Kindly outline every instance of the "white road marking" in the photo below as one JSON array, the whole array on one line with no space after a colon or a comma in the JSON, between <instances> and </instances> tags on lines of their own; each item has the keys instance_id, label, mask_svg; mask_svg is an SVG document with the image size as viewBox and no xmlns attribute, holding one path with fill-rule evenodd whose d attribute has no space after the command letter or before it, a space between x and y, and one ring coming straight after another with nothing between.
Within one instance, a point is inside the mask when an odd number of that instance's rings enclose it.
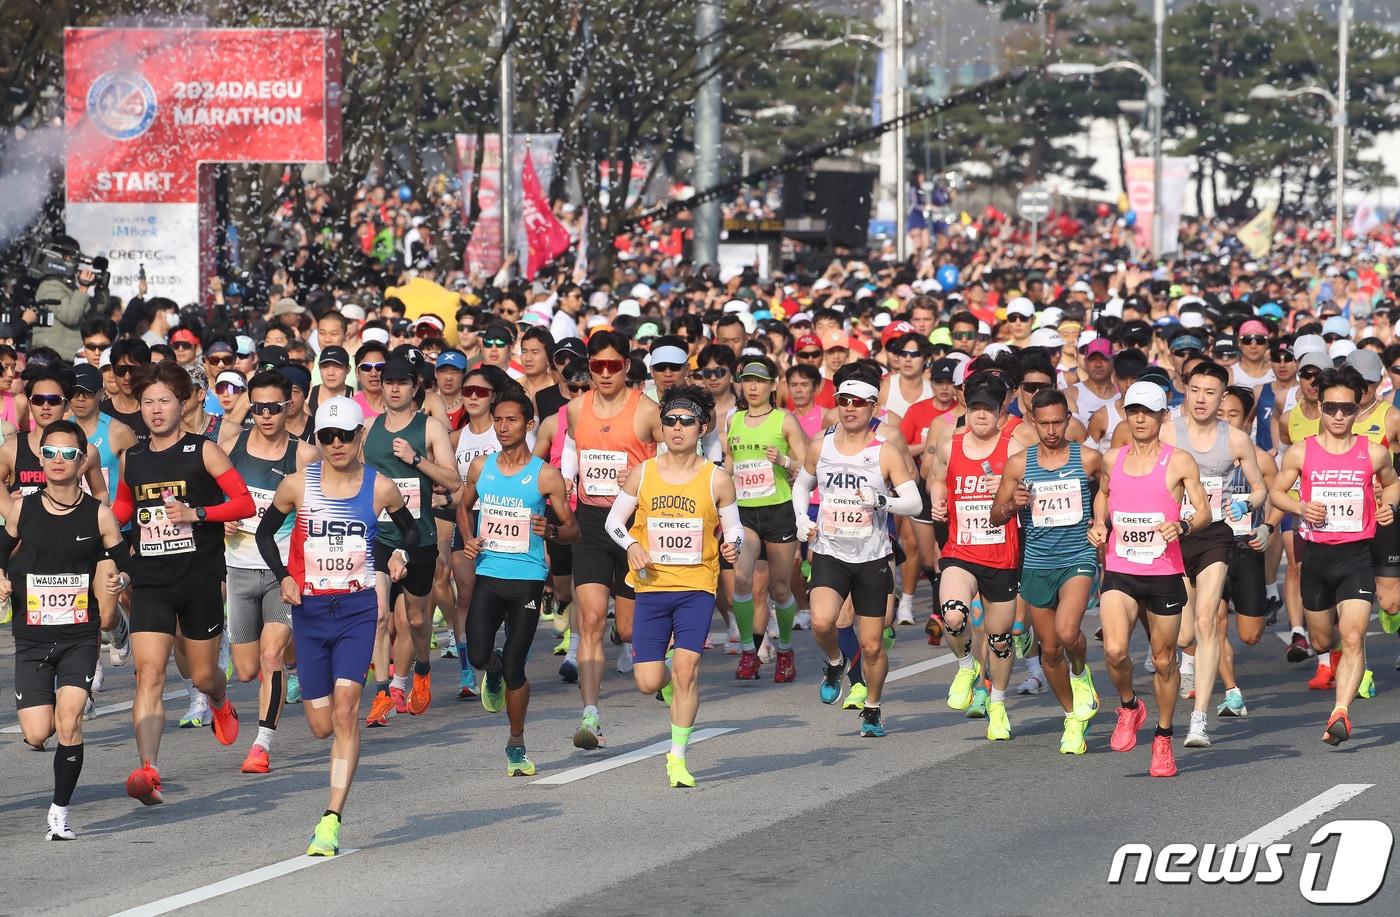
<instances>
[{"instance_id":1,"label":"white road marking","mask_svg":"<svg viewBox=\"0 0 1400 917\"><path fill-rule=\"evenodd\" d=\"M531 785L562 785L602 773L648 758L664 754L670 751L671 745L668 739L610 758L567 770L557 774L531 781ZM692 733L689 744L693 745L704 740L737 731L737 728L705 728Z\"/></svg>"},{"instance_id":2,"label":"white road marking","mask_svg":"<svg viewBox=\"0 0 1400 917\"><path fill-rule=\"evenodd\" d=\"M1237 845L1257 844L1264 846L1277 842L1372 787L1374 784L1340 784L1311 799L1239 840Z\"/></svg>"},{"instance_id":3,"label":"white road marking","mask_svg":"<svg viewBox=\"0 0 1400 917\"><path fill-rule=\"evenodd\" d=\"M886 684L915 676L941 666L957 662L955 657L951 652L946 654L899 668L889 672L886 678Z\"/></svg>"},{"instance_id":4,"label":"white road marking","mask_svg":"<svg viewBox=\"0 0 1400 917\"><path fill-rule=\"evenodd\" d=\"M196 889L123 911L112 917L153 917L164 914L324 863L333 862L357 852L357 849L343 849L336 857L313 857L304 855L257 869Z\"/></svg>"},{"instance_id":5,"label":"white road marking","mask_svg":"<svg viewBox=\"0 0 1400 917\"><path fill-rule=\"evenodd\" d=\"M134 701L125 701L114 704L96 707L93 712L94 717L99 717L130 710L133 706ZM184 688L168 692L162 695L164 700L170 700L188 695ZM0 734L18 734L22 731L18 724L0 729Z\"/></svg>"}]
</instances>

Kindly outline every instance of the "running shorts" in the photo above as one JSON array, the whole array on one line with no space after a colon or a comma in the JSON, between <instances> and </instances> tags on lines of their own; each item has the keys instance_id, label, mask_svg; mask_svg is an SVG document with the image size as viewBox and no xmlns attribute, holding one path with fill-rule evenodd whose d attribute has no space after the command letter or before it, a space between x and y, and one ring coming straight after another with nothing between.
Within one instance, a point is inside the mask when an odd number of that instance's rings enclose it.
<instances>
[{"instance_id":1,"label":"running shorts","mask_svg":"<svg viewBox=\"0 0 1400 917\"><path fill-rule=\"evenodd\" d=\"M308 702L331 696L337 680L344 679L363 686L372 656L378 611L376 591L372 589L342 594L302 596L302 604L293 608L293 637L297 658L297 671L304 701Z\"/></svg>"},{"instance_id":2,"label":"running shorts","mask_svg":"<svg viewBox=\"0 0 1400 917\"><path fill-rule=\"evenodd\" d=\"M1124 593L1154 614L1180 616L1187 601L1187 590L1182 576L1174 574L1156 575L1140 575L1107 571L1104 576L1101 594L1113 591Z\"/></svg>"},{"instance_id":3,"label":"running shorts","mask_svg":"<svg viewBox=\"0 0 1400 917\"><path fill-rule=\"evenodd\" d=\"M1017 594L1019 578L1017 569L1001 569L959 559L943 557L940 561L940 571L956 568L967 571L975 577L977 582L977 591L984 602L1006 602L1014 600Z\"/></svg>"},{"instance_id":4,"label":"running shorts","mask_svg":"<svg viewBox=\"0 0 1400 917\"><path fill-rule=\"evenodd\" d=\"M1216 562L1228 564L1235 547L1234 535L1228 524L1222 521L1212 523L1200 531L1188 534L1180 539L1181 552L1187 578L1194 584L1200 572Z\"/></svg>"},{"instance_id":5,"label":"running shorts","mask_svg":"<svg viewBox=\"0 0 1400 917\"><path fill-rule=\"evenodd\" d=\"M1020 595L1031 607L1051 609L1056 607L1060 590L1070 580L1076 577L1087 577L1091 579L1090 596L1097 584L1099 570L1095 563L1082 563L1063 568L1051 569L1023 569L1020 577L1019 590Z\"/></svg>"},{"instance_id":6,"label":"running shorts","mask_svg":"<svg viewBox=\"0 0 1400 917\"><path fill-rule=\"evenodd\" d=\"M1223 597L1238 615L1250 617L1261 617L1266 614L1265 557L1263 552L1256 551L1240 543L1235 549L1229 564Z\"/></svg>"},{"instance_id":7,"label":"running shorts","mask_svg":"<svg viewBox=\"0 0 1400 917\"><path fill-rule=\"evenodd\" d=\"M154 632L175 635L177 626L181 635L190 640L204 640L217 638L225 626L224 603L219 581L186 585L137 585L133 587L130 632Z\"/></svg>"},{"instance_id":8,"label":"running shorts","mask_svg":"<svg viewBox=\"0 0 1400 917\"><path fill-rule=\"evenodd\" d=\"M258 642L265 624L280 624L291 628L291 607L281 600L280 583L271 571L230 567L227 571L228 627L230 644L244 644Z\"/></svg>"},{"instance_id":9,"label":"running shorts","mask_svg":"<svg viewBox=\"0 0 1400 917\"><path fill-rule=\"evenodd\" d=\"M580 540L573 546L574 576L574 587L589 584L604 585L615 597L631 600L636 595L626 580L628 566L625 552L611 539L606 530L606 521L609 509L580 503L576 512L580 531Z\"/></svg>"},{"instance_id":10,"label":"running shorts","mask_svg":"<svg viewBox=\"0 0 1400 917\"><path fill-rule=\"evenodd\" d=\"M552 576L572 576L574 567L572 545L565 545L553 543L548 543L547 548L549 563L549 571Z\"/></svg>"},{"instance_id":11,"label":"running shorts","mask_svg":"<svg viewBox=\"0 0 1400 917\"><path fill-rule=\"evenodd\" d=\"M90 693L98 662L100 644L96 637L69 638L56 641L48 640L37 640L16 636L14 687L16 709L55 705L57 688L68 687L79 687Z\"/></svg>"},{"instance_id":12,"label":"running shorts","mask_svg":"<svg viewBox=\"0 0 1400 917\"><path fill-rule=\"evenodd\" d=\"M405 548L409 556L409 560L404 578L396 583L391 583L390 592L391 606L396 600L398 595L405 594L418 598L428 596L432 589L438 554L436 542L425 546L420 545L410 550ZM375 570L388 574L390 554L396 549L376 540L374 545Z\"/></svg>"},{"instance_id":13,"label":"running shorts","mask_svg":"<svg viewBox=\"0 0 1400 917\"><path fill-rule=\"evenodd\" d=\"M1400 524L1393 524L1389 526L1381 526L1377 524L1374 538L1370 541L1373 572L1376 577L1393 578L1400 578Z\"/></svg>"},{"instance_id":14,"label":"running shorts","mask_svg":"<svg viewBox=\"0 0 1400 917\"><path fill-rule=\"evenodd\" d=\"M634 663L658 662L664 660L669 645L702 655L715 605L714 593L696 590L646 591L637 593L633 620L632 657Z\"/></svg>"},{"instance_id":15,"label":"running shorts","mask_svg":"<svg viewBox=\"0 0 1400 917\"><path fill-rule=\"evenodd\" d=\"M761 507L739 507L740 520L744 527L757 533L762 543L788 543L796 540L796 523L791 504L785 502Z\"/></svg>"},{"instance_id":16,"label":"running shorts","mask_svg":"<svg viewBox=\"0 0 1400 917\"><path fill-rule=\"evenodd\" d=\"M1299 538L1297 542L1301 568L1300 579L1300 591L1304 610L1312 612L1324 612L1333 609L1338 603L1349 600L1374 601L1376 588L1371 549L1367 543L1358 541L1336 544L1319 544Z\"/></svg>"},{"instance_id":17,"label":"running shorts","mask_svg":"<svg viewBox=\"0 0 1400 917\"><path fill-rule=\"evenodd\" d=\"M889 557L861 562L849 562L815 551L812 555L809 591L821 587L832 589L844 600L850 597L856 616L884 618L888 599L893 594L894 583Z\"/></svg>"}]
</instances>

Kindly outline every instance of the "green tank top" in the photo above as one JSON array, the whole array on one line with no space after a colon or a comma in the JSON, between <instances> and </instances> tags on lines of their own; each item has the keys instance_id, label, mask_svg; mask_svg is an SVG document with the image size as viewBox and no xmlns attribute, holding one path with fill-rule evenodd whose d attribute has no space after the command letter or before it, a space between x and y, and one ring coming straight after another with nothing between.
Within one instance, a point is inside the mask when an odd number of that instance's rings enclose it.
<instances>
[{"instance_id":1,"label":"green tank top","mask_svg":"<svg viewBox=\"0 0 1400 917\"><path fill-rule=\"evenodd\" d=\"M418 412L406 427L394 432L388 432L385 426L387 415L380 415L374 419L365 438L363 448L365 463L393 481L403 495L409 511L417 521L419 529L419 546L427 546L436 544L435 527L431 510L432 480L393 454L393 442L395 438L404 438L419 455L427 456L426 434L427 416ZM390 522L388 513L380 512L377 540L389 547L399 547L401 540L397 527Z\"/></svg>"},{"instance_id":2,"label":"green tank top","mask_svg":"<svg viewBox=\"0 0 1400 917\"><path fill-rule=\"evenodd\" d=\"M730 452L734 462L734 480L738 497L737 502L742 507L760 507L789 502L792 496L787 472L767 460L766 449L771 446L784 456L790 453L783 429L787 411L775 409L762 416L758 426L747 426L747 411L737 412L731 420L728 436Z\"/></svg>"}]
</instances>

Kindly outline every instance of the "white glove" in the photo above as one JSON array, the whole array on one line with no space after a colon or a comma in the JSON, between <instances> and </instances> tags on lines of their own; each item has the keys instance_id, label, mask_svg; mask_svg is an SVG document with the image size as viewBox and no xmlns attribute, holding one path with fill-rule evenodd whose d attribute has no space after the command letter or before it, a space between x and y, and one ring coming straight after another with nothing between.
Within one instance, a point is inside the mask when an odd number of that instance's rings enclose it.
<instances>
[{"instance_id":1,"label":"white glove","mask_svg":"<svg viewBox=\"0 0 1400 917\"><path fill-rule=\"evenodd\" d=\"M886 504L887 500L884 494L877 492L871 485L860 485L857 489L857 495L862 505L874 508L881 508Z\"/></svg>"},{"instance_id":2,"label":"white glove","mask_svg":"<svg viewBox=\"0 0 1400 917\"><path fill-rule=\"evenodd\" d=\"M804 515L796 518L796 523L797 539L801 542L805 543L809 541L817 529L816 523Z\"/></svg>"}]
</instances>

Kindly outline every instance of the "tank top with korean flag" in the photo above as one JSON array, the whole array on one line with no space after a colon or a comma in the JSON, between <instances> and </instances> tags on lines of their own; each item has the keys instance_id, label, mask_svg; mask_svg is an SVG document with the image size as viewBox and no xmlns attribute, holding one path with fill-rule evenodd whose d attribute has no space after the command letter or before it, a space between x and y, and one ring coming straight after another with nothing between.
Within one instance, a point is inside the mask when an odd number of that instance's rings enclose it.
<instances>
[{"instance_id":1,"label":"tank top with korean flag","mask_svg":"<svg viewBox=\"0 0 1400 917\"><path fill-rule=\"evenodd\" d=\"M476 575L508 580L543 581L549 572L543 539L531 531L531 516L544 516L547 499L539 490L539 476L545 463L535 456L513 475L506 475L499 467L499 452L486 455L476 486L477 537L483 539L483 550L476 560Z\"/></svg>"},{"instance_id":2,"label":"tank top with korean flag","mask_svg":"<svg viewBox=\"0 0 1400 917\"><path fill-rule=\"evenodd\" d=\"M1024 541L1024 567L1028 569L1060 569L1081 564L1095 564L1097 551L1088 541L1087 534L1092 518L1092 503L1089 479L1083 468L1081 443L1070 441L1068 445L1068 459L1062 467L1052 470L1042 467L1039 460L1040 444L1027 448L1024 481L1031 500L1021 512L1021 535Z\"/></svg>"},{"instance_id":3,"label":"tank top with korean flag","mask_svg":"<svg viewBox=\"0 0 1400 917\"><path fill-rule=\"evenodd\" d=\"M229 452L230 461L245 481L255 506L255 515L238 522L238 529L234 534L225 536L225 555L227 565L236 569L263 570L268 568L257 547L255 537L258 525L266 511L283 479L296 471L296 456L299 440L289 434L282 456L276 459L266 459L251 455L246 446L251 431L243 431ZM276 534L276 541L285 562L294 520L288 518Z\"/></svg>"},{"instance_id":4,"label":"tank top with korean flag","mask_svg":"<svg viewBox=\"0 0 1400 917\"><path fill-rule=\"evenodd\" d=\"M850 455L841 452L836 443L838 427L833 425L824 433L816 466L817 488L821 496L820 510L817 517L817 533L814 551L849 563L861 563L883 559L891 554L887 523L887 509L863 505L859 495L860 487L869 487L877 494L889 494L880 464L880 454L884 441L874 433L858 451Z\"/></svg>"},{"instance_id":5,"label":"tank top with korean flag","mask_svg":"<svg viewBox=\"0 0 1400 917\"><path fill-rule=\"evenodd\" d=\"M1215 427L1215 438L1206 450L1197 450L1191 440L1188 418L1175 419L1176 446L1191 454L1198 466L1200 480L1207 496L1213 524L1224 522L1227 518L1225 507L1227 493L1236 461L1229 447L1229 435L1230 427L1225 421L1217 421ZM1183 508L1189 505L1189 497L1183 497Z\"/></svg>"},{"instance_id":6,"label":"tank top with korean flag","mask_svg":"<svg viewBox=\"0 0 1400 917\"><path fill-rule=\"evenodd\" d=\"M376 417L364 439L363 452L365 463L393 481L400 491L410 512L419 528L419 546L428 546L436 543L435 524L431 510L432 480L413 466L401 460L394 454L393 441L397 438L405 439L418 455L427 456L426 432L428 417L422 413L416 413L402 429L390 431L386 427L387 413ZM402 544L397 526L390 524L388 513L379 515L378 540L393 549Z\"/></svg>"},{"instance_id":7,"label":"tank top with korean flag","mask_svg":"<svg viewBox=\"0 0 1400 917\"><path fill-rule=\"evenodd\" d=\"M354 496L346 498L329 497L322 490L323 462L313 462L306 467L303 500L297 513L289 546L288 571L301 588L302 595L346 594L375 589L375 569L373 545L379 528L374 510L375 468L363 465L361 485Z\"/></svg>"},{"instance_id":8,"label":"tank top with korean flag","mask_svg":"<svg viewBox=\"0 0 1400 917\"><path fill-rule=\"evenodd\" d=\"M1372 481L1374 474L1369 452L1371 440L1358 435L1345 453L1335 454L1323 448L1316 437L1308 437L1304 442L1305 451L1299 485L1302 502L1321 502L1326 508L1326 519L1322 525L1313 526L1300 516L1297 525L1298 532L1304 539L1317 544L1336 544L1370 540L1374 537L1376 526Z\"/></svg>"},{"instance_id":9,"label":"tank top with korean flag","mask_svg":"<svg viewBox=\"0 0 1400 917\"><path fill-rule=\"evenodd\" d=\"M1161 523L1180 521L1181 505L1166 484L1167 466L1174 447L1161 442L1159 457L1146 475L1134 475L1126 472L1125 461L1132 447L1128 445L1121 447L1110 474L1108 503L1110 534L1105 563L1107 571L1134 575L1183 575L1184 567L1179 539L1167 543L1160 531Z\"/></svg>"}]
</instances>

